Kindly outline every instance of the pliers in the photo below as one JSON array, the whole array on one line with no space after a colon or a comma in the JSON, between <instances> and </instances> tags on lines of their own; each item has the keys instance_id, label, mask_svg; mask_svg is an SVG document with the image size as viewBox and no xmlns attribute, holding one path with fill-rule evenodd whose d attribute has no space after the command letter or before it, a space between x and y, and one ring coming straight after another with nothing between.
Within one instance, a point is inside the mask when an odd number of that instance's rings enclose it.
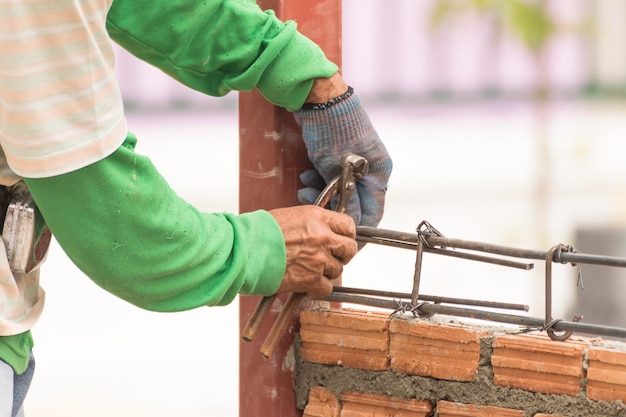
<instances>
[{"instance_id":1,"label":"pliers","mask_svg":"<svg viewBox=\"0 0 626 417\"><path fill-rule=\"evenodd\" d=\"M341 173L327 184L313 204L322 207L327 207L333 198L337 197L335 211L345 213L350 198L356 187L356 181L364 177L369 169L368 161L363 157L349 152L341 158ZM280 340L285 332L306 294L302 293L291 293L285 302L264 342L261 347L260 351L263 356L267 358L271 357ZM252 314L242 333L242 339L247 342L253 341L260 326L269 312L277 296L275 295L263 297Z\"/></svg>"}]
</instances>

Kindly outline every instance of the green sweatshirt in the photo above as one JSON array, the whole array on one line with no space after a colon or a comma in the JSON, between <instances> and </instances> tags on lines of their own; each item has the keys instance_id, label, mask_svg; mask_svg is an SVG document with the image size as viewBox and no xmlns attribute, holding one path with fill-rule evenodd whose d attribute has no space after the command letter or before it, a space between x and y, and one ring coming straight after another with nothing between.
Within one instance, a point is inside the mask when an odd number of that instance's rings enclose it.
<instances>
[{"instance_id":1,"label":"green sweatshirt","mask_svg":"<svg viewBox=\"0 0 626 417\"><path fill-rule=\"evenodd\" d=\"M155 311L182 311L202 306L227 305L239 294L269 295L276 291L282 279L286 262L284 241L279 227L270 214L264 211L237 215L222 213L202 213L178 197L147 158L134 152L136 138L129 133L123 145L109 157L79 170L54 177L25 180L57 241L76 265L99 286L136 306ZM169 0L115 0L108 14L107 29L114 40L136 56L154 65L189 87L210 95L221 96L232 90L248 91L256 87L271 102L291 110L300 108L309 92L314 78L328 77L337 71L337 66L328 61L317 46L297 32L295 23L279 21L271 11L263 12L250 0L173 1ZM0 339L0 357L10 363L18 373L25 369L32 341L29 333Z\"/></svg>"},{"instance_id":2,"label":"green sweatshirt","mask_svg":"<svg viewBox=\"0 0 626 417\"><path fill-rule=\"evenodd\" d=\"M293 111L298 110L304 102L315 78L324 78L333 75L338 69L336 65L327 60L320 48L297 31L295 22L291 21L284 23L278 20L273 11L262 11L253 0L208 0L204 1L142 0L115 0L108 14L107 29L112 38L120 45L139 58L157 67L189 87L213 96L222 96L233 90L240 91L249 91L256 87L270 102Z\"/></svg>"}]
</instances>

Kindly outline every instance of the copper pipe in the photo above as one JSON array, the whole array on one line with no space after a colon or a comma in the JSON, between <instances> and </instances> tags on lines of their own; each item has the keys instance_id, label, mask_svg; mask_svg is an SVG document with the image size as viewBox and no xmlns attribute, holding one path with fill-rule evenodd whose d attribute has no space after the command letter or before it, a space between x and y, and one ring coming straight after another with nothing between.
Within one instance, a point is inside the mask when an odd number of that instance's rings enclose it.
<instances>
[{"instance_id":1,"label":"copper pipe","mask_svg":"<svg viewBox=\"0 0 626 417\"><path fill-rule=\"evenodd\" d=\"M242 332L242 340L246 342L250 342L254 340L259 329L270 310L277 296L273 295L271 296L264 296L257 305Z\"/></svg>"},{"instance_id":2,"label":"copper pipe","mask_svg":"<svg viewBox=\"0 0 626 417\"><path fill-rule=\"evenodd\" d=\"M306 294L302 293L291 293L287 299L262 345L260 349L261 354L266 358L270 358L273 354L280 341L293 318Z\"/></svg>"}]
</instances>

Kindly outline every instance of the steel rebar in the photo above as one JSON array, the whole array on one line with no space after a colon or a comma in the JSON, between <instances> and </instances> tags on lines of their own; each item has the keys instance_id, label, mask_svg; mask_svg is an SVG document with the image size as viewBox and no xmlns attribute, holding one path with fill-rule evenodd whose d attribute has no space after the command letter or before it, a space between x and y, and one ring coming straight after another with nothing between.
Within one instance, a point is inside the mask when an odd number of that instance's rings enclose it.
<instances>
[{"instance_id":1,"label":"steel rebar","mask_svg":"<svg viewBox=\"0 0 626 417\"><path fill-rule=\"evenodd\" d=\"M529 306L524 304L508 303L489 301L455 298L419 294L419 301L425 301L439 303L455 304L471 306L494 308L524 311L529 311ZM386 298L411 299L412 294L400 292L384 291L349 287L335 286L332 293L341 294L349 294L371 296ZM412 301L414 306L417 303Z\"/></svg>"},{"instance_id":2,"label":"steel rebar","mask_svg":"<svg viewBox=\"0 0 626 417\"><path fill-rule=\"evenodd\" d=\"M367 242L416 250L417 257L413 290L411 294L411 303L349 294L332 294L328 301L347 302L385 308L393 308L397 311L409 311L419 315L446 314L455 316L472 318L533 327L546 331L552 340L566 340L573 332L586 333L603 336L626 337L626 329L582 323L579 322L580 316L575 317L573 321L554 320L551 316L552 312L552 263L588 264L619 267L626 267L626 258L579 253L570 246L562 244L556 245L548 251L525 249L445 237L426 222L421 222L417 233L409 233L364 226L357 226L357 240ZM545 261L545 315L543 319L513 315L426 303L417 303L418 290L421 266L421 251L493 263L506 264L507 260L465 253L458 257L458 252L449 250L449 248L481 252L508 257L540 260ZM518 262L510 261L515 268L525 265ZM419 228L426 223L425 231ZM527 264L528 269L532 268L533 264ZM476 255L481 259L471 259Z\"/></svg>"},{"instance_id":3,"label":"steel rebar","mask_svg":"<svg viewBox=\"0 0 626 417\"><path fill-rule=\"evenodd\" d=\"M448 306L438 304L424 303L419 306L419 312L426 314L440 314L518 325L545 331L544 319L464 308ZM557 320L552 323L551 327L554 331L565 332L569 331L580 333L612 337L626 338L626 329L578 322ZM400 311L404 308L412 308L411 303L394 300L348 294L335 293L325 297L326 301L347 303L363 305Z\"/></svg>"},{"instance_id":4,"label":"steel rebar","mask_svg":"<svg viewBox=\"0 0 626 417\"><path fill-rule=\"evenodd\" d=\"M527 270L533 269L534 264L530 263L524 263L506 259L485 256L469 253L450 250L446 250L438 248L432 248L424 247L423 252L430 253L452 257L493 264L520 269ZM417 246L417 242L400 241L362 235L357 235L356 240L360 242L377 244L387 246L407 249L412 250L416 250Z\"/></svg>"},{"instance_id":5,"label":"steel rebar","mask_svg":"<svg viewBox=\"0 0 626 417\"><path fill-rule=\"evenodd\" d=\"M548 251L542 250L524 249L486 243L459 239L436 236L425 236L425 239L431 247L464 249L518 258L541 260L545 260L547 255ZM419 238L418 233L411 233L389 230L366 226L357 226L357 240L362 237L374 239L383 244L382 241L393 242L401 242L406 244L405 248L412 244L416 246ZM626 267L626 258L600 255L584 254L577 252L561 252L559 261L568 262L574 264L589 264L620 267Z\"/></svg>"}]
</instances>

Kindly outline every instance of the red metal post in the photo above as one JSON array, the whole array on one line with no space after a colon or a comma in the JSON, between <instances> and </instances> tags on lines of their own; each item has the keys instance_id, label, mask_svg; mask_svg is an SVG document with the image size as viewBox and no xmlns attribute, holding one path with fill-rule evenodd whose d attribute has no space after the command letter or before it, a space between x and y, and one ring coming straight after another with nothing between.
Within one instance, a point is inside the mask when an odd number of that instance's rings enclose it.
<instances>
[{"instance_id":1,"label":"red metal post","mask_svg":"<svg viewBox=\"0 0 626 417\"><path fill-rule=\"evenodd\" d=\"M239 99L240 151L239 208L241 212L297 205L296 193L299 186L298 175L310 166L301 137L301 132L291 113L268 103L257 91L241 93ZM266 359L260 355L259 349L283 299L277 300L274 308L259 331L255 340L250 343L240 342L239 417L255 417L278 416L285 417L300 416L302 412L296 409L293 373L289 365L284 362L298 324L295 319L272 358ZM296 20L300 31L318 44L330 60L341 66L341 0L257 0L261 7L274 10L281 20ZM260 297L240 297L240 330L244 327L258 302Z\"/></svg>"}]
</instances>

